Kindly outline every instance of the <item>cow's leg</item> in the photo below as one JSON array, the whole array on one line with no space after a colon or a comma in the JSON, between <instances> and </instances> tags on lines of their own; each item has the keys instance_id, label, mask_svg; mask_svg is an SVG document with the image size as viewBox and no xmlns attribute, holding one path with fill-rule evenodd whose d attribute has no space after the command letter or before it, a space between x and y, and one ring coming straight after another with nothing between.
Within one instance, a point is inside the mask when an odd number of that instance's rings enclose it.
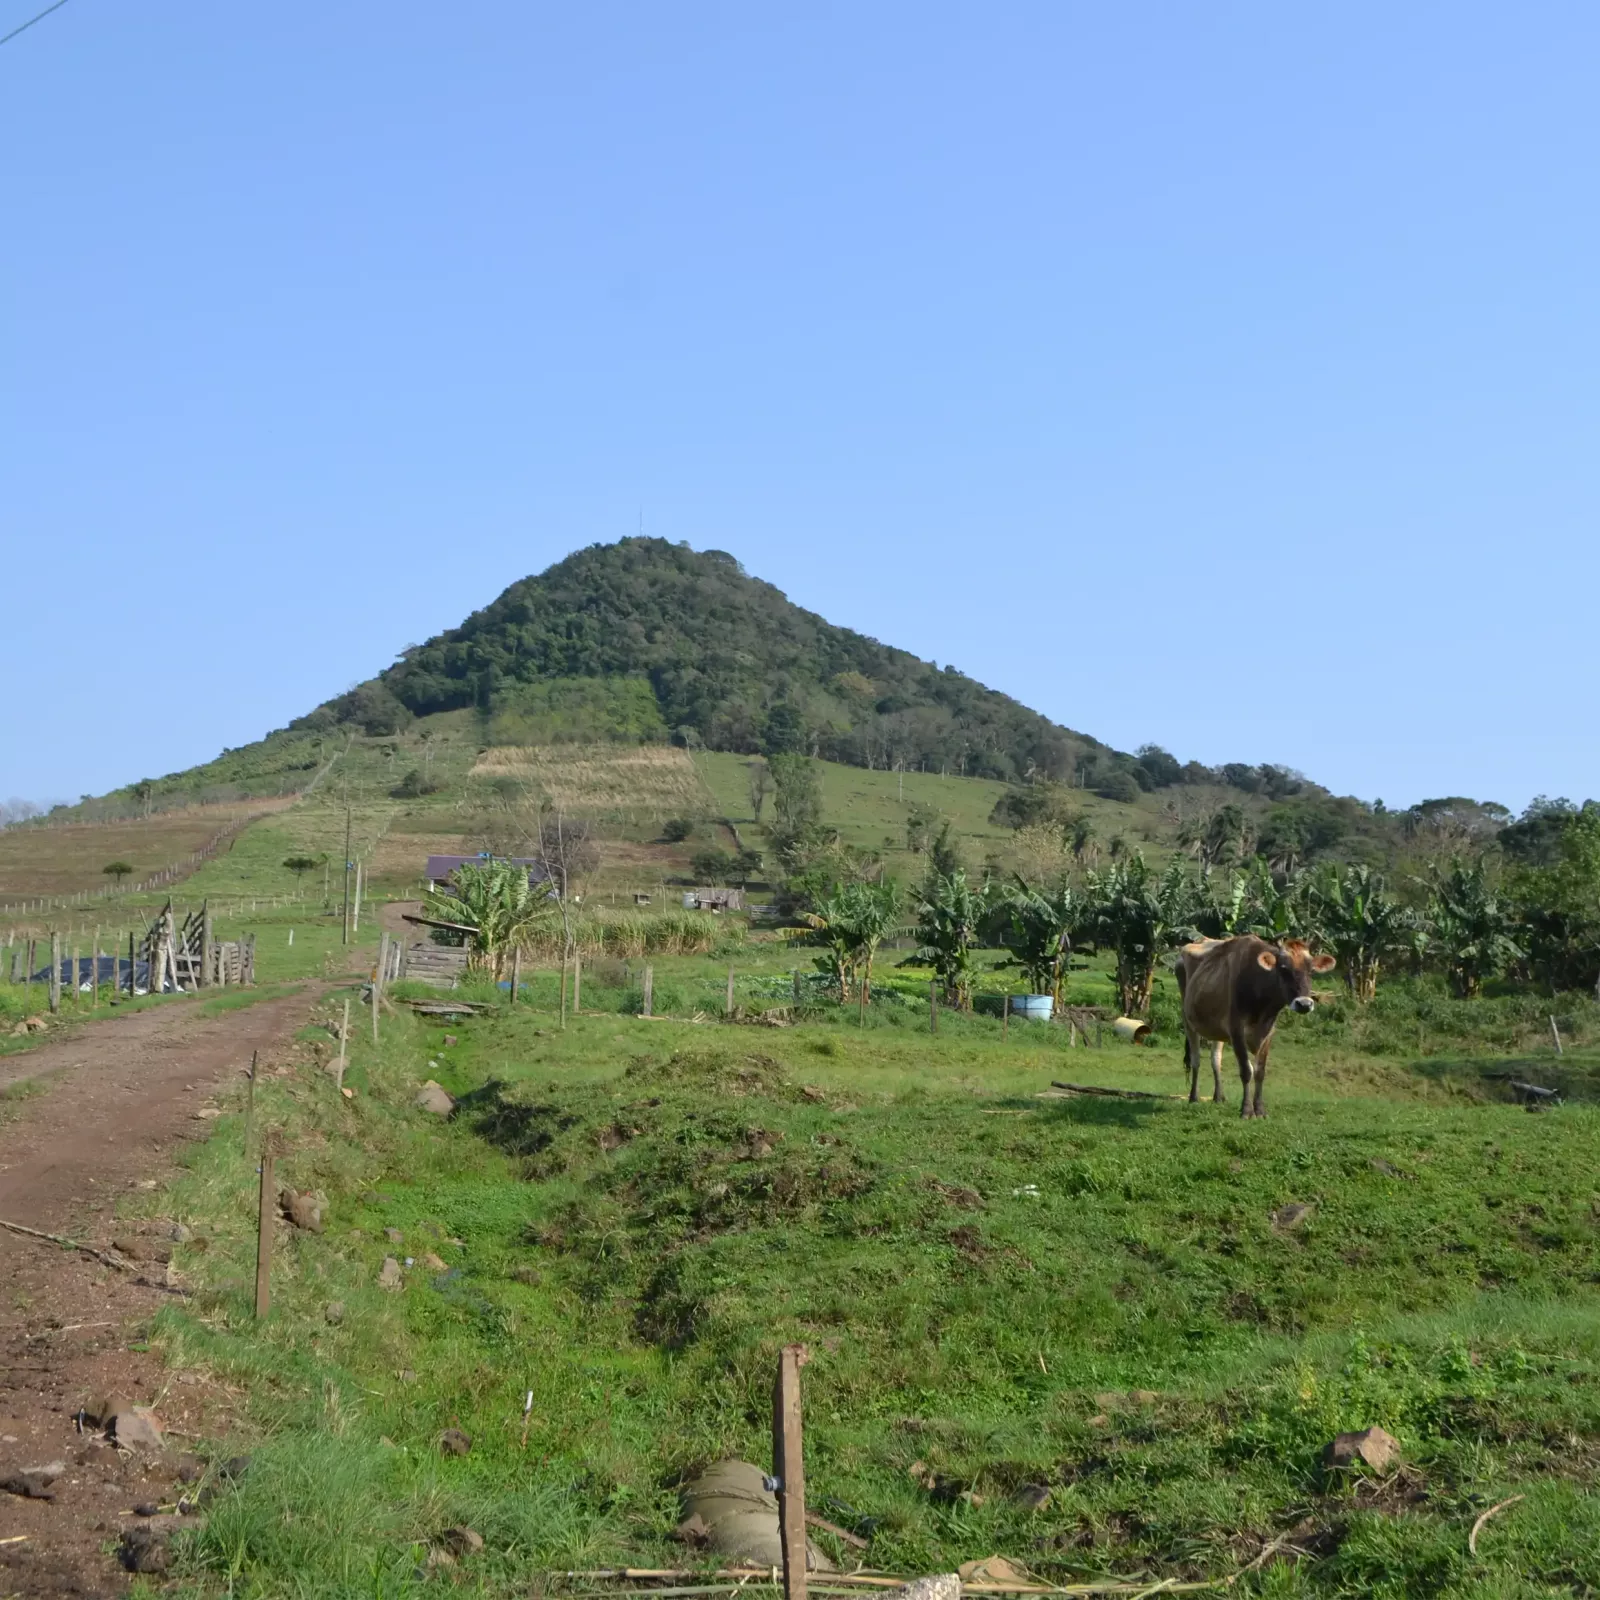
<instances>
[{"instance_id":1,"label":"cow's leg","mask_svg":"<svg viewBox=\"0 0 1600 1600\"><path fill-rule=\"evenodd\" d=\"M1200 1042L1194 1032L1186 1027L1184 1045L1184 1069L1188 1078L1189 1088L1188 1098L1191 1104L1197 1101Z\"/></svg>"},{"instance_id":2,"label":"cow's leg","mask_svg":"<svg viewBox=\"0 0 1600 1600\"><path fill-rule=\"evenodd\" d=\"M1211 1045L1211 1062L1214 1084L1213 1103L1220 1104L1225 1103L1221 1074L1221 1068L1223 1045L1221 1041L1214 1041ZM1195 1075L1198 1076L1198 1064Z\"/></svg>"},{"instance_id":3,"label":"cow's leg","mask_svg":"<svg viewBox=\"0 0 1600 1600\"><path fill-rule=\"evenodd\" d=\"M1253 1113L1254 1117L1265 1117L1265 1112L1262 1105L1262 1096L1271 1042L1270 1034L1258 1044L1255 1056L1254 1095Z\"/></svg>"},{"instance_id":4,"label":"cow's leg","mask_svg":"<svg viewBox=\"0 0 1600 1600\"><path fill-rule=\"evenodd\" d=\"M1241 1118L1251 1117L1251 1097L1253 1070L1249 1051L1243 1032L1236 1030L1231 1036L1231 1041L1239 1067L1242 1085Z\"/></svg>"}]
</instances>

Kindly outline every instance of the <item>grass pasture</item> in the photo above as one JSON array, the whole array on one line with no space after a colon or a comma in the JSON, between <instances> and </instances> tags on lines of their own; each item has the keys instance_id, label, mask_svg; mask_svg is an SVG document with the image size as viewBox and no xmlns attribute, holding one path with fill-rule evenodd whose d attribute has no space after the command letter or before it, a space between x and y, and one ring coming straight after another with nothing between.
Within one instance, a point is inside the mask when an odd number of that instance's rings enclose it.
<instances>
[{"instance_id":1,"label":"grass pasture","mask_svg":"<svg viewBox=\"0 0 1600 1600\"><path fill-rule=\"evenodd\" d=\"M260 800L197 806L137 820L56 823L0 829L0 907L27 900L103 890L114 885L102 869L114 861L124 861L134 869L124 882L131 885L159 870L180 863L241 817L283 805L282 801Z\"/></svg>"},{"instance_id":2,"label":"grass pasture","mask_svg":"<svg viewBox=\"0 0 1600 1600\"><path fill-rule=\"evenodd\" d=\"M867 1019L814 1000L792 1027L714 1021L730 958L743 1015L786 1000L794 953L753 940L730 955L656 959L656 986L678 1019L631 1017L634 965L598 960L585 977L585 1014L557 1027L555 974L535 973L526 1005L444 1025L386 1017L381 1050L358 1030L346 1104L317 1067L328 1036L262 1085L257 1117L285 1129L284 1180L328 1196L324 1234L282 1234L271 1320L250 1319L254 1175L227 1117L171 1195L138 1202L182 1217L207 1244L179 1252L195 1301L163 1313L156 1334L174 1364L211 1369L248 1397L238 1440L257 1465L180 1547L179 1592L252 1596L551 1591L541 1573L618 1564L696 1566L672 1536L682 1475L727 1452L766 1461L772 1360L783 1341L805 1340L809 1500L826 1516L869 1536L872 1567L931 1572L998 1551L1054 1581L1226 1582L1281 1537L1282 1551L1231 1585L1245 1595L1581 1596L1600 1582L1600 1193L1595 1179L1600 1018L1569 1017L1568 1105L1536 1117L1515 1106L1494 1072L1553 1067L1500 1049L1515 1021L1505 1004L1431 1019L1439 1053L1422 1058L1336 1014L1286 1024L1274 1056L1266 1122L1238 1123L1236 1078L1227 1105L1036 1098L1053 1077L1170 1092L1180 1087L1176 1044L1070 1049L1061 1031L946 1014L930 1038L918 972L892 973ZM1327 1473L1320 1452L1334 1432L1375 1424L1399 1438L1405 1465L1388 1475ZM462 1521L482 1532L487 1548L444 1577L424 1564L439 1531ZM433 1076L461 1099L448 1123L412 1109L415 1084ZM454 1425L474 1438L469 1456L443 1457L434 1441ZM1487 1527L1473 1557L1466 1536L1480 1512L1523 1495ZM1105 974L1075 972L1073 999L1105 999ZM393 1294L375 1281L386 1254L411 1263ZM525 1390L535 1393L525 1450L519 1439ZM1018 1497L1029 1484L1050 1489L1042 1510ZM1403 990L1413 1014L1438 1002Z\"/></svg>"}]
</instances>

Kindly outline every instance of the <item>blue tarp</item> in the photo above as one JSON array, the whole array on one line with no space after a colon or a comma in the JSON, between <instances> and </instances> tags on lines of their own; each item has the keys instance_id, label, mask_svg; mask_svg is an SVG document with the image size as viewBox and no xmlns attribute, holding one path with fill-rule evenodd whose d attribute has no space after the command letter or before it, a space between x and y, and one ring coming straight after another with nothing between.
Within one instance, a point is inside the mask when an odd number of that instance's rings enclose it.
<instances>
[{"instance_id":1,"label":"blue tarp","mask_svg":"<svg viewBox=\"0 0 1600 1600\"><path fill-rule=\"evenodd\" d=\"M97 961L99 985L104 988L116 987L126 992L129 962L127 958L103 954L97 958L92 955L77 957L77 988L89 991L94 980ZM134 963L135 990L148 990L148 961L137 959ZM69 955L60 961L59 978L64 990L73 988L73 961ZM36 971L31 980L34 984L48 985L52 968L47 964Z\"/></svg>"}]
</instances>

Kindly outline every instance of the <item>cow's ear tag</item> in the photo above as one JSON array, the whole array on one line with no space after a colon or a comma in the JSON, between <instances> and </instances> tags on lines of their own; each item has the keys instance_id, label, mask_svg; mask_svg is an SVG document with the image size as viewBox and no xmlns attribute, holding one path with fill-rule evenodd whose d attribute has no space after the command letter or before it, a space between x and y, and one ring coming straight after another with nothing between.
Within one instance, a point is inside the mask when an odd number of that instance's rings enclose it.
<instances>
[{"instance_id":1,"label":"cow's ear tag","mask_svg":"<svg viewBox=\"0 0 1600 1600\"><path fill-rule=\"evenodd\" d=\"M1311 964L1314 972L1325 973L1332 970L1336 965L1336 958L1330 954L1324 953L1314 958Z\"/></svg>"},{"instance_id":2,"label":"cow's ear tag","mask_svg":"<svg viewBox=\"0 0 1600 1600\"><path fill-rule=\"evenodd\" d=\"M1259 964L1264 970L1271 971L1277 968L1277 953L1273 950L1265 950L1260 953L1257 958Z\"/></svg>"}]
</instances>

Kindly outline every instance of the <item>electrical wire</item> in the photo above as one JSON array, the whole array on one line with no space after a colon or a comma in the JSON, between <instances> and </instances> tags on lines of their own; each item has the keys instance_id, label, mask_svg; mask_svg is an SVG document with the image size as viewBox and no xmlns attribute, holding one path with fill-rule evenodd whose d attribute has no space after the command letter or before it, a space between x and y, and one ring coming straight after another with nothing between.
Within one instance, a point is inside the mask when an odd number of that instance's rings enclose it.
<instances>
[{"instance_id":1,"label":"electrical wire","mask_svg":"<svg viewBox=\"0 0 1600 1600\"><path fill-rule=\"evenodd\" d=\"M46 9L3 36L0 36L0 45L4 45L28 29L65 4L68 0L56 0Z\"/></svg>"}]
</instances>

